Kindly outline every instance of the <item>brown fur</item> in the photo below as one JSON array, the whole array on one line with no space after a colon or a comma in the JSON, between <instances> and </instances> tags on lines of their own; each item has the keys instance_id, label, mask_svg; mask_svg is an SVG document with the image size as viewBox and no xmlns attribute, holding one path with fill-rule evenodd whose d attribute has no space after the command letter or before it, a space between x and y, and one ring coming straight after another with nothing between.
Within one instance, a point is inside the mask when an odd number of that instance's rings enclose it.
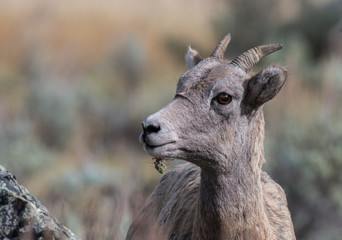
<instances>
[{"instance_id":1,"label":"brown fur","mask_svg":"<svg viewBox=\"0 0 342 240\"><path fill-rule=\"evenodd\" d=\"M229 63L223 57L223 53L229 42L231 36L227 35L216 48L211 57L203 60L196 56L197 52L189 49L191 56L187 58L190 70L183 75L179 81L175 99L160 111L148 117L143 123L144 130L141 136L146 151L156 158L165 159L179 158L190 162L177 166L165 175L146 202L143 208L131 225L126 239L173 239L177 240L224 239L256 239L295 239L293 227L284 192L261 168L264 161L264 119L262 109L263 104L274 97L282 89L288 71L282 66L272 66L251 77L248 73L249 69L264 56L280 48L280 45L269 45L253 48ZM217 99L222 92L232 96L232 102L222 105Z\"/></svg>"},{"instance_id":2,"label":"brown fur","mask_svg":"<svg viewBox=\"0 0 342 240\"><path fill-rule=\"evenodd\" d=\"M164 176L149 198L147 199L142 211L134 221L127 236L127 239L185 239L210 239L208 238L203 238L200 232L198 238L195 237L196 228L193 228L194 219L196 212L200 181L200 169L196 166L192 164L181 164L173 169ZM291 239L295 239L290 214L287 207L286 197L284 192L280 186L276 183L263 171L260 176L261 184L260 190L263 194L262 201L262 205L265 210L265 214L267 219L267 229L264 225L258 232L262 238L256 238L256 229L240 231L234 238L221 238L224 239L282 239L286 240ZM240 219L236 215L236 222L228 224L232 226ZM242 228L245 229L244 222ZM251 225L257 223L252 222ZM195 238L191 238L193 234Z\"/></svg>"}]
</instances>

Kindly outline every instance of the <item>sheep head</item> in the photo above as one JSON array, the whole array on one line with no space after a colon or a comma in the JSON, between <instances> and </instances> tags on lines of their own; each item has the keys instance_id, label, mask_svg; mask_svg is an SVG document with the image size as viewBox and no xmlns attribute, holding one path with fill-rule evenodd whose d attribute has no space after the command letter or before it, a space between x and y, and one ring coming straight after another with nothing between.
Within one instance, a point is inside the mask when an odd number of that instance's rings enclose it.
<instances>
[{"instance_id":1,"label":"sheep head","mask_svg":"<svg viewBox=\"0 0 342 240\"><path fill-rule=\"evenodd\" d=\"M142 123L144 129L139 139L144 145L144 149L151 155L159 159L181 159L191 162L212 173L233 171L237 163L242 164L251 157L253 149L253 142L257 137L256 123L260 115L263 104L274 97L282 87L286 79L287 71L283 66L270 66L253 76L250 71L263 57L282 48L279 44L264 45L250 49L230 62L223 57L230 40L230 33L217 46L209 58L202 59L196 50L189 48L186 59L189 70L182 75L178 83L175 98L166 106L156 113L152 114Z\"/></svg>"}]
</instances>

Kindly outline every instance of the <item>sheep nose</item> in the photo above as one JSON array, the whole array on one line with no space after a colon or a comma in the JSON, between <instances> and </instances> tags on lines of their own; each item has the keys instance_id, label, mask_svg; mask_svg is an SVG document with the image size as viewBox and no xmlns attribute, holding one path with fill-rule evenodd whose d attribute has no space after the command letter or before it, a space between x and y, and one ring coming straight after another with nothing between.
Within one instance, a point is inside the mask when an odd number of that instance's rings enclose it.
<instances>
[{"instance_id":1,"label":"sheep nose","mask_svg":"<svg viewBox=\"0 0 342 240\"><path fill-rule=\"evenodd\" d=\"M145 142L146 137L152 133L157 133L161 129L159 124L154 122L153 123L149 123L145 121L143 121L142 124L143 131L142 136L143 141Z\"/></svg>"}]
</instances>

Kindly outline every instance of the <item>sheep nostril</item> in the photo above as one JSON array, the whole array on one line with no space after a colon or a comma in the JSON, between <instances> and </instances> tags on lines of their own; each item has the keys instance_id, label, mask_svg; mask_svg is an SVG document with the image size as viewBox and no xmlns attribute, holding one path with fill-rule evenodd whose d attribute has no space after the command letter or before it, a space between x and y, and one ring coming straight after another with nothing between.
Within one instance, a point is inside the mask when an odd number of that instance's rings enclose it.
<instances>
[{"instance_id":1,"label":"sheep nostril","mask_svg":"<svg viewBox=\"0 0 342 240\"><path fill-rule=\"evenodd\" d=\"M145 132L147 135L151 133L156 133L160 130L160 126L158 125L150 125L145 128Z\"/></svg>"},{"instance_id":2,"label":"sheep nostril","mask_svg":"<svg viewBox=\"0 0 342 240\"><path fill-rule=\"evenodd\" d=\"M157 133L160 129L160 125L155 123L147 125L144 121L142 124L143 132L141 137L144 143L146 138L149 134L153 133Z\"/></svg>"}]
</instances>

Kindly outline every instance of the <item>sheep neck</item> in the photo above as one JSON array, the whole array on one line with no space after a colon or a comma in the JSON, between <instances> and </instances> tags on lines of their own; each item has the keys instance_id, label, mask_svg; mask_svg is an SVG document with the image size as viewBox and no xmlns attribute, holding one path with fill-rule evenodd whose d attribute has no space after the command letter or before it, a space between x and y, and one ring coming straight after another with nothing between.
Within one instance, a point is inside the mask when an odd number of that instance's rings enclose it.
<instances>
[{"instance_id":1,"label":"sheep neck","mask_svg":"<svg viewBox=\"0 0 342 240\"><path fill-rule=\"evenodd\" d=\"M238 159L236 166L233 172L227 173L222 173L214 175L207 172L203 169L201 171L201 179L199 197L193 229L193 240L202 239L267 239L267 221L263 206L261 179L260 177L261 171L261 166L264 160L263 147L264 122L262 113L258 117L254 128L257 135L254 142L250 148L251 150L249 154L245 154Z\"/></svg>"}]
</instances>

